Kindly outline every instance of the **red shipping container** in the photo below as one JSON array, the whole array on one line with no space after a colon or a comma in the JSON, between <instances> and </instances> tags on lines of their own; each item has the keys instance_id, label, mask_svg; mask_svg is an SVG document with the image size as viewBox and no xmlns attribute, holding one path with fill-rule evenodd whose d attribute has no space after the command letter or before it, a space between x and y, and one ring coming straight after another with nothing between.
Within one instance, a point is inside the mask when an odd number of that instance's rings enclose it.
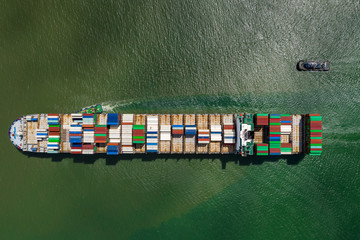
<instances>
[{"instance_id":1,"label":"red shipping container","mask_svg":"<svg viewBox=\"0 0 360 240\"><path fill-rule=\"evenodd\" d=\"M55 116L59 117L59 114L48 114L48 116Z\"/></svg>"},{"instance_id":2,"label":"red shipping container","mask_svg":"<svg viewBox=\"0 0 360 240\"><path fill-rule=\"evenodd\" d=\"M198 140L199 142L204 141L209 141L209 139L207 139L199 138Z\"/></svg>"},{"instance_id":3,"label":"red shipping container","mask_svg":"<svg viewBox=\"0 0 360 240\"><path fill-rule=\"evenodd\" d=\"M175 134L183 134L183 130L172 130L172 133Z\"/></svg>"},{"instance_id":4,"label":"red shipping container","mask_svg":"<svg viewBox=\"0 0 360 240\"><path fill-rule=\"evenodd\" d=\"M309 116L322 116L319 114L309 114Z\"/></svg>"},{"instance_id":5,"label":"red shipping container","mask_svg":"<svg viewBox=\"0 0 360 240\"><path fill-rule=\"evenodd\" d=\"M322 126L322 124L320 123L310 123L310 126Z\"/></svg>"},{"instance_id":6,"label":"red shipping container","mask_svg":"<svg viewBox=\"0 0 360 240\"><path fill-rule=\"evenodd\" d=\"M322 144L322 139L310 139L310 143L318 144Z\"/></svg>"},{"instance_id":7,"label":"red shipping container","mask_svg":"<svg viewBox=\"0 0 360 240\"><path fill-rule=\"evenodd\" d=\"M145 134L143 133L133 133L133 136L145 136Z\"/></svg>"},{"instance_id":8,"label":"red shipping container","mask_svg":"<svg viewBox=\"0 0 360 240\"><path fill-rule=\"evenodd\" d=\"M135 129L134 128L133 133L140 133L144 134L144 130L139 130Z\"/></svg>"},{"instance_id":9,"label":"red shipping container","mask_svg":"<svg viewBox=\"0 0 360 240\"><path fill-rule=\"evenodd\" d=\"M60 135L60 132L55 132L51 131L50 133L49 131L49 136L55 136Z\"/></svg>"},{"instance_id":10,"label":"red shipping container","mask_svg":"<svg viewBox=\"0 0 360 240\"><path fill-rule=\"evenodd\" d=\"M113 146L118 146L120 144L118 143L107 143L107 146L110 146L108 145Z\"/></svg>"},{"instance_id":11,"label":"red shipping container","mask_svg":"<svg viewBox=\"0 0 360 240\"><path fill-rule=\"evenodd\" d=\"M292 144L290 143L281 143L281 148L291 148L292 146Z\"/></svg>"},{"instance_id":12,"label":"red shipping container","mask_svg":"<svg viewBox=\"0 0 360 240\"><path fill-rule=\"evenodd\" d=\"M281 120L282 119L270 119L270 123L279 123Z\"/></svg>"},{"instance_id":13,"label":"red shipping container","mask_svg":"<svg viewBox=\"0 0 360 240\"><path fill-rule=\"evenodd\" d=\"M69 134L69 136L82 136L82 134Z\"/></svg>"},{"instance_id":14,"label":"red shipping container","mask_svg":"<svg viewBox=\"0 0 360 240\"><path fill-rule=\"evenodd\" d=\"M270 124L270 132L281 132L281 127L279 126L271 126Z\"/></svg>"},{"instance_id":15,"label":"red shipping container","mask_svg":"<svg viewBox=\"0 0 360 240\"><path fill-rule=\"evenodd\" d=\"M82 152L80 151L74 151L76 152L72 151L69 153L74 154L82 154Z\"/></svg>"},{"instance_id":16,"label":"red shipping container","mask_svg":"<svg viewBox=\"0 0 360 240\"><path fill-rule=\"evenodd\" d=\"M95 127L95 131L105 131L108 129L105 127Z\"/></svg>"},{"instance_id":17,"label":"red shipping container","mask_svg":"<svg viewBox=\"0 0 360 240\"><path fill-rule=\"evenodd\" d=\"M107 132L107 130L98 130L96 128L94 132L97 134L106 134Z\"/></svg>"},{"instance_id":18,"label":"red shipping container","mask_svg":"<svg viewBox=\"0 0 360 240\"><path fill-rule=\"evenodd\" d=\"M268 146L268 144L255 144L258 146Z\"/></svg>"},{"instance_id":19,"label":"red shipping container","mask_svg":"<svg viewBox=\"0 0 360 240\"><path fill-rule=\"evenodd\" d=\"M316 126L312 127L309 129L314 130L322 130L322 128L323 127L319 126L314 127Z\"/></svg>"},{"instance_id":20,"label":"red shipping container","mask_svg":"<svg viewBox=\"0 0 360 240\"><path fill-rule=\"evenodd\" d=\"M322 137L322 136L321 132L320 134L311 134L310 137Z\"/></svg>"},{"instance_id":21,"label":"red shipping container","mask_svg":"<svg viewBox=\"0 0 360 240\"><path fill-rule=\"evenodd\" d=\"M60 131L60 127L49 127L49 131L54 132L59 132Z\"/></svg>"},{"instance_id":22,"label":"red shipping container","mask_svg":"<svg viewBox=\"0 0 360 240\"><path fill-rule=\"evenodd\" d=\"M257 153L268 153L268 151L257 151Z\"/></svg>"},{"instance_id":23,"label":"red shipping container","mask_svg":"<svg viewBox=\"0 0 360 240\"><path fill-rule=\"evenodd\" d=\"M234 125L224 125L224 129L229 130L234 129Z\"/></svg>"},{"instance_id":24,"label":"red shipping container","mask_svg":"<svg viewBox=\"0 0 360 240\"><path fill-rule=\"evenodd\" d=\"M94 145L90 144L83 144L82 147L82 149L93 149L94 147Z\"/></svg>"},{"instance_id":25,"label":"red shipping container","mask_svg":"<svg viewBox=\"0 0 360 240\"><path fill-rule=\"evenodd\" d=\"M91 130L94 126L94 124L85 124L87 125L82 125L83 128L91 128Z\"/></svg>"},{"instance_id":26,"label":"red shipping container","mask_svg":"<svg viewBox=\"0 0 360 240\"><path fill-rule=\"evenodd\" d=\"M123 122L122 125L133 125L133 123L129 123Z\"/></svg>"},{"instance_id":27,"label":"red shipping container","mask_svg":"<svg viewBox=\"0 0 360 240\"><path fill-rule=\"evenodd\" d=\"M269 151L270 149L270 153L280 153L281 151L281 149L279 148L270 148Z\"/></svg>"}]
</instances>

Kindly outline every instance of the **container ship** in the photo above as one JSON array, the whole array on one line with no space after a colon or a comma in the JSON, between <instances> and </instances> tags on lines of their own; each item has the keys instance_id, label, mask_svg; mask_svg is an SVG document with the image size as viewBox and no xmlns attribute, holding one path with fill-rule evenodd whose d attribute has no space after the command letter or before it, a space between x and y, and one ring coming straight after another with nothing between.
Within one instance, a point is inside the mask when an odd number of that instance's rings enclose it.
<instances>
[{"instance_id":1,"label":"container ship","mask_svg":"<svg viewBox=\"0 0 360 240\"><path fill-rule=\"evenodd\" d=\"M92 106L92 110L87 109L71 114L33 114L20 117L11 124L9 131L9 137L12 143L19 149L25 152L56 154L60 153L81 154L105 154L109 155L154 153L159 154L237 154L242 156L257 155L261 156L301 154L320 155L322 151L322 118L320 114L307 114L301 115L252 113L218 114L123 114L113 113L103 114L101 108Z\"/></svg>"}]
</instances>

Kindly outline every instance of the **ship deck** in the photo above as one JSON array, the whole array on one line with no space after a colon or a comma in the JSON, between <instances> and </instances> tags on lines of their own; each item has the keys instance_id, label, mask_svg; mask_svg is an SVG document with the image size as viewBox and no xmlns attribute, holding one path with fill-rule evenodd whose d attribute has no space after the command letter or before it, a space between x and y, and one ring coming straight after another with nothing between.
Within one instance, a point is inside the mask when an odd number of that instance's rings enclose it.
<instances>
[{"instance_id":1,"label":"ship deck","mask_svg":"<svg viewBox=\"0 0 360 240\"><path fill-rule=\"evenodd\" d=\"M211 140L209 144L209 153L212 154L219 154L221 151L221 142L223 141L213 141ZM220 114L210 114L209 119L210 123L210 127L212 125L221 125L221 123Z\"/></svg>"},{"instance_id":2,"label":"ship deck","mask_svg":"<svg viewBox=\"0 0 360 240\"><path fill-rule=\"evenodd\" d=\"M195 135L185 135L184 146L184 153L189 153L187 154L195 153L195 149L196 141ZM185 127L187 125L196 125L196 121L195 114L185 114L184 123Z\"/></svg>"},{"instance_id":3,"label":"ship deck","mask_svg":"<svg viewBox=\"0 0 360 240\"><path fill-rule=\"evenodd\" d=\"M183 153L183 135L181 134L175 134L177 135L173 135L171 141L171 153L177 153L175 154ZM171 125L183 125L183 119L184 121L183 114L172 114L171 117Z\"/></svg>"},{"instance_id":4,"label":"ship deck","mask_svg":"<svg viewBox=\"0 0 360 240\"><path fill-rule=\"evenodd\" d=\"M159 153L170 153L171 151L171 140L162 140L160 135L159 147ZM159 125L160 133L161 135L161 126L170 126L171 124L171 115L169 114L161 114L163 115L159 115Z\"/></svg>"},{"instance_id":5,"label":"ship deck","mask_svg":"<svg viewBox=\"0 0 360 240\"><path fill-rule=\"evenodd\" d=\"M197 126L198 130L209 130L208 114L197 114L196 117ZM196 147L196 153L199 154L203 154L208 153L209 149L209 144L207 143L198 143Z\"/></svg>"},{"instance_id":6,"label":"ship deck","mask_svg":"<svg viewBox=\"0 0 360 240\"><path fill-rule=\"evenodd\" d=\"M145 127L146 121L146 115L144 114L135 114L134 117L134 125L144 125ZM145 153L146 151L146 145L145 143L143 144L133 144L135 145L134 150L135 153Z\"/></svg>"},{"instance_id":7,"label":"ship deck","mask_svg":"<svg viewBox=\"0 0 360 240\"><path fill-rule=\"evenodd\" d=\"M305 139L304 122L307 115L272 114L269 120L257 121L254 114L150 114L120 114L116 120L116 115L100 114L95 115L67 114L34 114L20 117L18 135L24 151L58 153L81 153L85 154L102 153L114 154L146 153L199 154L226 154L235 153L235 144L238 140L243 142L237 152L242 152L244 156L253 154L253 150L260 155L297 154L302 152ZM249 131L249 133L237 133L239 127ZM235 125L235 118L240 119L242 126ZM268 114L258 114L263 120ZM59 124L54 123L56 118L59 118ZM134 125L143 125L135 128ZM120 123L115 122L121 119ZM265 148L270 150L260 150ZM13 134L12 138L17 137Z\"/></svg>"}]
</instances>

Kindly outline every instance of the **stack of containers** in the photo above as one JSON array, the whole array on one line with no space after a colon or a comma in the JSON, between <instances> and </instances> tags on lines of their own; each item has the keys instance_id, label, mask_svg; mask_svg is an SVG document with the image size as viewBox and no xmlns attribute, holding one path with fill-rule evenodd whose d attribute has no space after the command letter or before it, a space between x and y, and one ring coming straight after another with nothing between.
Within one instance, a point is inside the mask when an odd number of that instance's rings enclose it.
<instances>
[{"instance_id":1,"label":"stack of containers","mask_svg":"<svg viewBox=\"0 0 360 240\"><path fill-rule=\"evenodd\" d=\"M288 155L293 153L291 153L292 149L292 144L290 143L281 143L281 155Z\"/></svg>"},{"instance_id":2,"label":"stack of containers","mask_svg":"<svg viewBox=\"0 0 360 240\"><path fill-rule=\"evenodd\" d=\"M270 114L270 128L269 135L270 151L270 155L280 155L281 153L281 118L280 114Z\"/></svg>"},{"instance_id":3,"label":"stack of containers","mask_svg":"<svg viewBox=\"0 0 360 240\"><path fill-rule=\"evenodd\" d=\"M48 135L49 135L47 147L47 153L59 153L60 145L60 127L59 114L48 114L47 116L47 120L49 127L49 131Z\"/></svg>"},{"instance_id":4,"label":"stack of containers","mask_svg":"<svg viewBox=\"0 0 360 240\"><path fill-rule=\"evenodd\" d=\"M120 121L119 114L115 113L110 113L108 114L107 115L107 125L112 126L116 126L120 124Z\"/></svg>"},{"instance_id":5,"label":"stack of containers","mask_svg":"<svg viewBox=\"0 0 360 240\"><path fill-rule=\"evenodd\" d=\"M322 118L320 114L309 114L309 121L310 139L308 139L308 143L309 153L311 155L321 155L322 151Z\"/></svg>"},{"instance_id":6,"label":"stack of containers","mask_svg":"<svg viewBox=\"0 0 360 240\"><path fill-rule=\"evenodd\" d=\"M130 153L129 154L134 152L133 146L132 143L132 130L133 126L134 116L133 114L123 114L122 117L122 142L121 140L122 146L122 152L126 154Z\"/></svg>"},{"instance_id":7,"label":"stack of containers","mask_svg":"<svg viewBox=\"0 0 360 240\"><path fill-rule=\"evenodd\" d=\"M291 122L292 118L290 114L281 114L281 120L280 118L281 122L280 120L281 126L281 134L290 134L291 132L291 128L292 124Z\"/></svg>"},{"instance_id":8,"label":"stack of containers","mask_svg":"<svg viewBox=\"0 0 360 240\"><path fill-rule=\"evenodd\" d=\"M211 136L211 141L216 142L222 141L221 131L222 133L221 125L211 125L210 127L211 133L210 138Z\"/></svg>"},{"instance_id":9,"label":"stack of containers","mask_svg":"<svg viewBox=\"0 0 360 240\"><path fill-rule=\"evenodd\" d=\"M83 132L83 143L89 143L93 145L95 141L95 135L94 128L95 124L94 119L94 114L83 114L83 126L82 124ZM87 150L91 149L88 146L84 148ZM87 151L87 152L88 153L90 151Z\"/></svg>"},{"instance_id":10,"label":"stack of containers","mask_svg":"<svg viewBox=\"0 0 360 240\"><path fill-rule=\"evenodd\" d=\"M185 125L185 135L196 135L196 125Z\"/></svg>"},{"instance_id":11,"label":"stack of containers","mask_svg":"<svg viewBox=\"0 0 360 240\"><path fill-rule=\"evenodd\" d=\"M83 130L83 138L82 143L83 141L82 148L82 154L94 154L95 131L94 129L95 123L94 118L94 114L83 114L83 122L82 126Z\"/></svg>"},{"instance_id":12,"label":"stack of containers","mask_svg":"<svg viewBox=\"0 0 360 240\"><path fill-rule=\"evenodd\" d=\"M95 125L95 143L106 143L107 141L107 126L105 125Z\"/></svg>"},{"instance_id":13,"label":"stack of containers","mask_svg":"<svg viewBox=\"0 0 360 240\"><path fill-rule=\"evenodd\" d=\"M133 143L136 144L144 144L145 142L145 126L143 125L133 125Z\"/></svg>"},{"instance_id":14,"label":"stack of containers","mask_svg":"<svg viewBox=\"0 0 360 240\"><path fill-rule=\"evenodd\" d=\"M268 125L269 120L268 118L268 114L262 114L258 113L260 114L256 114L256 124L259 125Z\"/></svg>"},{"instance_id":15,"label":"stack of containers","mask_svg":"<svg viewBox=\"0 0 360 240\"><path fill-rule=\"evenodd\" d=\"M170 141L171 139L171 125L160 125L160 140L163 141Z\"/></svg>"},{"instance_id":16,"label":"stack of containers","mask_svg":"<svg viewBox=\"0 0 360 240\"><path fill-rule=\"evenodd\" d=\"M95 141L95 135L94 128L83 128L83 143L94 143Z\"/></svg>"},{"instance_id":17,"label":"stack of containers","mask_svg":"<svg viewBox=\"0 0 360 240\"><path fill-rule=\"evenodd\" d=\"M117 143L108 143L107 146L107 155L118 155L120 153L119 148L119 144Z\"/></svg>"},{"instance_id":18,"label":"stack of containers","mask_svg":"<svg viewBox=\"0 0 360 240\"><path fill-rule=\"evenodd\" d=\"M209 131L210 133L209 129L199 129L198 132L198 143L201 144L208 144L210 141L209 134L210 136Z\"/></svg>"},{"instance_id":19,"label":"stack of containers","mask_svg":"<svg viewBox=\"0 0 360 240\"><path fill-rule=\"evenodd\" d=\"M110 126L109 129L109 141L107 144L107 154L110 155L118 155L120 151L119 147L120 143L120 129L121 131L120 122L120 115L116 113L111 113L107 114L107 125Z\"/></svg>"},{"instance_id":20,"label":"stack of containers","mask_svg":"<svg viewBox=\"0 0 360 240\"><path fill-rule=\"evenodd\" d=\"M95 123L94 118L94 114L83 114L83 118L82 120L83 128L94 128Z\"/></svg>"},{"instance_id":21,"label":"stack of containers","mask_svg":"<svg viewBox=\"0 0 360 240\"><path fill-rule=\"evenodd\" d=\"M235 130L234 123L224 123L224 144L235 144Z\"/></svg>"},{"instance_id":22,"label":"stack of containers","mask_svg":"<svg viewBox=\"0 0 360 240\"><path fill-rule=\"evenodd\" d=\"M82 152L82 125L78 122L70 125L69 133L70 151L71 154L81 154Z\"/></svg>"},{"instance_id":23,"label":"stack of containers","mask_svg":"<svg viewBox=\"0 0 360 240\"><path fill-rule=\"evenodd\" d=\"M73 154L82 154L82 144L80 143L71 143L71 148L70 153Z\"/></svg>"},{"instance_id":24,"label":"stack of containers","mask_svg":"<svg viewBox=\"0 0 360 240\"><path fill-rule=\"evenodd\" d=\"M71 113L72 121L75 123L82 124L83 120L82 114L78 113L73 113L72 115Z\"/></svg>"},{"instance_id":25,"label":"stack of containers","mask_svg":"<svg viewBox=\"0 0 360 240\"><path fill-rule=\"evenodd\" d=\"M112 143L119 143L120 145L121 137L121 125L112 125L114 126L110 126L109 133L109 142Z\"/></svg>"},{"instance_id":26,"label":"stack of containers","mask_svg":"<svg viewBox=\"0 0 360 240\"><path fill-rule=\"evenodd\" d=\"M157 115L155 116L147 116L147 136L146 151L149 152L157 153L158 151L158 117Z\"/></svg>"},{"instance_id":27,"label":"stack of containers","mask_svg":"<svg viewBox=\"0 0 360 240\"><path fill-rule=\"evenodd\" d=\"M256 155L269 155L268 151L269 152L268 144L256 144Z\"/></svg>"},{"instance_id":28,"label":"stack of containers","mask_svg":"<svg viewBox=\"0 0 360 240\"><path fill-rule=\"evenodd\" d=\"M34 115L31 117L31 121L36 122L38 121L38 115Z\"/></svg>"},{"instance_id":29,"label":"stack of containers","mask_svg":"<svg viewBox=\"0 0 360 240\"><path fill-rule=\"evenodd\" d=\"M172 134L175 135L180 135L184 134L184 126L182 125L173 125L172 128Z\"/></svg>"},{"instance_id":30,"label":"stack of containers","mask_svg":"<svg viewBox=\"0 0 360 240\"><path fill-rule=\"evenodd\" d=\"M82 146L82 154L94 154L94 144L92 143L83 143Z\"/></svg>"},{"instance_id":31,"label":"stack of containers","mask_svg":"<svg viewBox=\"0 0 360 240\"><path fill-rule=\"evenodd\" d=\"M48 133L46 129L36 129L36 140L39 141L40 141L48 137Z\"/></svg>"}]
</instances>

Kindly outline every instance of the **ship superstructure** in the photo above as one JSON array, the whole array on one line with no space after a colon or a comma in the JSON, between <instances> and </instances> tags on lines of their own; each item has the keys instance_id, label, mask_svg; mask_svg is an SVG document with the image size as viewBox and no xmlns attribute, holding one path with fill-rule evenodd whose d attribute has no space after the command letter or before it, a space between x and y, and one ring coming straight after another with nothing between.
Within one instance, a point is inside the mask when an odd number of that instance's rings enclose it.
<instances>
[{"instance_id":1,"label":"ship superstructure","mask_svg":"<svg viewBox=\"0 0 360 240\"><path fill-rule=\"evenodd\" d=\"M102 153L110 155L155 153L160 154L238 154L242 156L255 155L259 156L301 154L320 155L322 151L322 118L320 114L291 115L287 114L267 114L263 113L255 114L247 113L225 114L123 114L113 113L103 114L81 113L71 114L32 114L21 117L14 121L9 130L9 138L17 148L27 152L47 153L94 154Z\"/></svg>"}]
</instances>

